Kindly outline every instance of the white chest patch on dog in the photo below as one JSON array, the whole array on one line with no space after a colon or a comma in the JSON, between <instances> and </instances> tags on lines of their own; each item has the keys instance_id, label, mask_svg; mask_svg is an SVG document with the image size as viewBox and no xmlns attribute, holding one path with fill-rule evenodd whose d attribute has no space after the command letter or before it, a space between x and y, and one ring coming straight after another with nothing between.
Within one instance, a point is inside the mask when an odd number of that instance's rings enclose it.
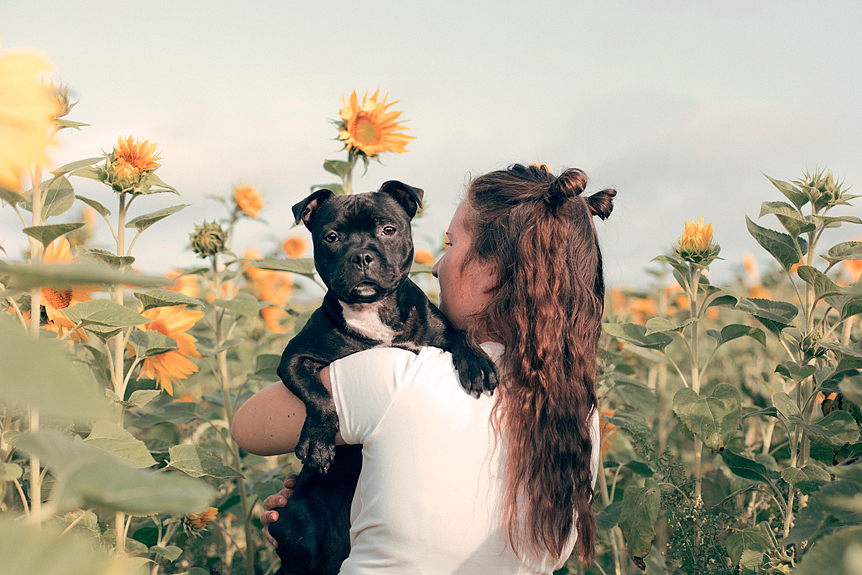
<instances>
[{"instance_id":1,"label":"white chest patch on dog","mask_svg":"<svg viewBox=\"0 0 862 575\"><path fill-rule=\"evenodd\" d=\"M348 327L354 331L368 338L378 341L387 346L392 344L396 333L392 328L382 322L379 316L378 309L379 305L374 303L360 304L347 304L340 301L343 311L343 316Z\"/></svg>"}]
</instances>

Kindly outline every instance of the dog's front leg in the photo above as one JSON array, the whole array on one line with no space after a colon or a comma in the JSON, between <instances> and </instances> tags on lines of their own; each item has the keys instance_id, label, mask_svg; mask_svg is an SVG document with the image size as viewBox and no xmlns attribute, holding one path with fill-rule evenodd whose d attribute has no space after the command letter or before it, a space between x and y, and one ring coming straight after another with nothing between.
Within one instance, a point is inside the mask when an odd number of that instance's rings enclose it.
<instances>
[{"instance_id":1,"label":"dog's front leg","mask_svg":"<svg viewBox=\"0 0 862 575\"><path fill-rule=\"evenodd\" d=\"M335 437L338 430L338 420L332 395L323 385L320 379L320 372L328 364L307 356L295 356L282 363L277 372L289 390L304 402L306 410L306 417L295 452L298 458L314 470L323 473L327 472L335 455Z\"/></svg>"}]
</instances>

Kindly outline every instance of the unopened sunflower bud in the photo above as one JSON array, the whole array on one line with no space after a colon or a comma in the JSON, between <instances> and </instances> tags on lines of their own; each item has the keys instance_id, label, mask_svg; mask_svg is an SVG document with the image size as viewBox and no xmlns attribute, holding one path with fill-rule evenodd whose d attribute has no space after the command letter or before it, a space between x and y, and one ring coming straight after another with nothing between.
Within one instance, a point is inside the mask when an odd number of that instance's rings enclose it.
<instances>
[{"instance_id":1,"label":"unopened sunflower bud","mask_svg":"<svg viewBox=\"0 0 862 575\"><path fill-rule=\"evenodd\" d=\"M202 225L196 226L195 231L190 235L191 249L202 258L216 255L224 251L227 234L217 222L209 223L204 222Z\"/></svg>"},{"instance_id":2,"label":"unopened sunflower bud","mask_svg":"<svg viewBox=\"0 0 862 575\"><path fill-rule=\"evenodd\" d=\"M718 255L720 251L720 247L712 241L712 227L711 223L704 224L702 216L697 223L690 221L685 221L685 229L674 250L681 259L706 268Z\"/></svg>"}]
</instances>

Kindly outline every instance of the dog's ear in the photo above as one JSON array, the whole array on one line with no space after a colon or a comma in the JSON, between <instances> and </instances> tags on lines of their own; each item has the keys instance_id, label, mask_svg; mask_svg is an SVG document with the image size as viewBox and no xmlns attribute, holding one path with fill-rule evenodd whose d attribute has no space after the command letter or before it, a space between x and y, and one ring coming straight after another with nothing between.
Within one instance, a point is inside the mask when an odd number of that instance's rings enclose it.
<instances>
[{"instance_id":1,"label":"dog's ear","mask_svg":"<svg viewBox=\"0 0 862 575\"><path fill-rule=\"evenodd\" d=\"M395 180L384 182L378 191L389 195L395 199L404 208L408 215L412 218L416 215L418 208L423 205L424 190L420 189Z\"/></svg>"},{"instance_id":2,"label":"dog's ear","mask_svg":"<svg viewBox=\"0 0 862 575\"><path fill-rule=\"evenodd\" d=\"M295 217L295 224L303 223L308 226L316 211L324 201L334 194L330 189L318 189L303 200L293 206L292 210Z\"/></svg>"}]
</instances>

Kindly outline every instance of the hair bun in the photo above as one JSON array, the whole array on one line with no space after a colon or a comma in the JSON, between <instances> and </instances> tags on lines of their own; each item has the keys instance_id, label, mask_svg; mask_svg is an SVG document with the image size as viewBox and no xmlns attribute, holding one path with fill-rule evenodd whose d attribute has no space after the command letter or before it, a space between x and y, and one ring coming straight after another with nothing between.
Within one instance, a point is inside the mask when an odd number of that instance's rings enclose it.
<instances>
[{"instance_id":1,"label":"hair bun","mask_svg":"<svg viewBox=\"0 0 862 575\"><path fill-rule=\"evenodd\" d=\"M552 180L545 195L545 201L550 207L555 208L559 206L583 192L587 184L587 175L582 171L575 168L571 168L566 170L557 177Z\"/></svg>"},{"instance_id":2,"label":"hair bun","mask_svg":"<svg viewBox=\"0 0 862 575\"><path fill-rule=\"evenodd\" d=\"M613 199L617 194L616 190L609 188L600 191L586 198L587 203L593 216L597 216L604 221L610 215L613 209Z\"/></svg>"}]
</instances>

